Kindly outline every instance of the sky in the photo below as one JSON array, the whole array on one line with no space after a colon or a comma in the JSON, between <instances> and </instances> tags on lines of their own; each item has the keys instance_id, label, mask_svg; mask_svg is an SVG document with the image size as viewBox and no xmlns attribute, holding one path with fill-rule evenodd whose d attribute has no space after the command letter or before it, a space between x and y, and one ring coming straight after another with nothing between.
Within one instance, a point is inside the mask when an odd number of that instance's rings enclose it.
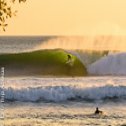
<instances>
[{"instance_id":1,"label":"sky","mask_svg":"<svg viewBox=\"0 0 126 126\"><path fill-rule=\"evenodd\" d=\"M126 35L126 0L27 0L27 2L19 5L15 5L14 8L19 11L18 12L16 17L14 17L8 21L9 26L7 27L6 32L4 32L0 31L1 36L2 35Z\"/></svg>"}]
</instances>

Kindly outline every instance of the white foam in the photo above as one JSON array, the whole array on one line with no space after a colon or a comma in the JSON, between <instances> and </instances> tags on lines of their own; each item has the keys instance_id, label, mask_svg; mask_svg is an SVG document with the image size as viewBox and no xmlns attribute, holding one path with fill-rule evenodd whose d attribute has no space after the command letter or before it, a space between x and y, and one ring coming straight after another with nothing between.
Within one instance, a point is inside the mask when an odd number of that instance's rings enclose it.
<instances>
[{"instance_id":1,"label":"white foam","mask_svg":"<svg viewBox=\"0 0 126 126\"><path fill-rule=\"evenodd\" d=\"M40 101L50 101L57 102L64 101L72 99L78 100L76 99L80 98L78 99L89 100L102 100L106 98L116 98L114 97L121 99L126 98L126 87L124 86L115 86L110 85L106 86L97 87L85 88L81 88L66 86L53 86L45 87L27 88L15 89L11 88L7 88L5 91L6 96L4 97L8 100L12 100L11 101L15 100L20 101L29 101L33 102Z\"/></svg>"},{"instance_id":2,"label":"white foam","mask_svg":"<svg viewBox=\"0 0 126 126\"><path fill-rule=\"evenodd\" d=\"M98 75L126 75L126 53L119 53L115 54L111 54L102 58L94 63L88 66L88 72L89 74Z\"/></svg>"}]
</instances>

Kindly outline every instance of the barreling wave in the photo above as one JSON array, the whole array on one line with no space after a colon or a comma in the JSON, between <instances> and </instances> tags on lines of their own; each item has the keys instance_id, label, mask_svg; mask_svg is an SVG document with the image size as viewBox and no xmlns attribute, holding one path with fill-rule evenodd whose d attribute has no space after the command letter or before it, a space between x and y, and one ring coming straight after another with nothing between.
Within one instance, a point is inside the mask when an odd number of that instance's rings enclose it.
<instances>
[{"instance_id":1,"label":"barreling wave","mask_svg":"<svg viewBox=\"0 0 126 126\"><path fill-rule=\"evenodd\" d=\"M0 57L0 67L3 67L3 65L6 69L6 76L43 76L82 76L87 75L87 72L85 67L76 56L73 55L68 53L64 50L60 49L55 49L51 50L41 50L30 52L21 53L9 54L1 54ZM71 60L68 60L68 57L69 55Z\"/></svg>"},{"instance_id":2,"label":"barreling wave","mask_svg":"<svg viewBox=\"0 0 126 126\"><path fill-rule=\"evenodd\" d=\"M85 66L87 67L91 64L97 61L101 58L105 56L106 56L111 53L116 53L113 51L114 52L110 51L93 51L85 50L87 51L81 50L67 50L67 52L77 57L84 65Z\"/></svg>"},{"instance_id":3,"label":"barreling wave","mask_svg":"<svg viewBox=\"0 0 126 126\"><path fill-rule=\"evenodd\" d=\"M119 86L107 85L107 86L84 88L79 88L75 86L56 86L38 87L32 87L17 89L15 89L11 87L6 88L5 91L5 99L8 101L15 101L32 102L36 102L40 101L40 102L44 101L49 102L59 102L64 101L75 100L92 101L103 100L103 101L107 99L115 100L122 100L126 99L126 86ZM1 92L1 88L0 90Z\"/></svg>"}]
</instances>

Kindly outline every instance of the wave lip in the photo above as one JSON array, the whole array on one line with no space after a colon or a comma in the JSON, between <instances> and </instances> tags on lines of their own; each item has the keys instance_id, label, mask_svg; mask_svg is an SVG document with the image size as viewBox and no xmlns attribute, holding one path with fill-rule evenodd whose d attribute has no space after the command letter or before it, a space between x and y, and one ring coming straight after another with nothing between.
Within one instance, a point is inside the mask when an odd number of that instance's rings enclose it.
<instances>
[{"instance_id":1,"label":"wave lip","mask_svg":"<svg viewBox=\"0 0 126 126\"><path fill-rule=\"evenodd\" d=\"M5 90L5 100L10 101L15 101L32 102L44 101L51 102L57 102L73 100L77 100L90 101L102 100L104 101L106 99L116 99L121 100L126 99L126 86L118 86L108 85L108 86L85 88L80 88L69 86L57 86L39 87L30 88L32 87L17 89L15 89L10 87L6 89Z\"/></svg>"},{"instance_id":2,"label":"wave lip","mask_svg":"<svg viewBox=\"0 0 126 126\"><path fill-rule=\"evenodd\" d=\"M98 75L126 75L126 53L119 53L115 54L111 54L102 58L94 63L88 66L88 72L89 74Z\"/></svg>"}]
</instances>

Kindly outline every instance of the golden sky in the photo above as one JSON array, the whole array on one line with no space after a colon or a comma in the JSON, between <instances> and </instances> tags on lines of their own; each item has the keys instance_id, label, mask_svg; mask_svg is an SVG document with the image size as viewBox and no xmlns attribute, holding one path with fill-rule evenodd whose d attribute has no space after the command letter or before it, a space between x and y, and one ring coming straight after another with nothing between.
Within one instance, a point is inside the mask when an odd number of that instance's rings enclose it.
<instances>
[{"instance_id":1,"label":"golden sky","mask_svg":"<svg viewBox=\"0 0 126 126\"><path fill-rule=\"evenodd\" d=\"M10 21L9 19L9 25L6 32L5 33L0 31L1 35L87 35L102 34L106 35L110 34L115 35L126 35L126 0L27 0L27 2L16 7L18 11L17 17L13 17Z\"/></svg>"}]
</instances>

